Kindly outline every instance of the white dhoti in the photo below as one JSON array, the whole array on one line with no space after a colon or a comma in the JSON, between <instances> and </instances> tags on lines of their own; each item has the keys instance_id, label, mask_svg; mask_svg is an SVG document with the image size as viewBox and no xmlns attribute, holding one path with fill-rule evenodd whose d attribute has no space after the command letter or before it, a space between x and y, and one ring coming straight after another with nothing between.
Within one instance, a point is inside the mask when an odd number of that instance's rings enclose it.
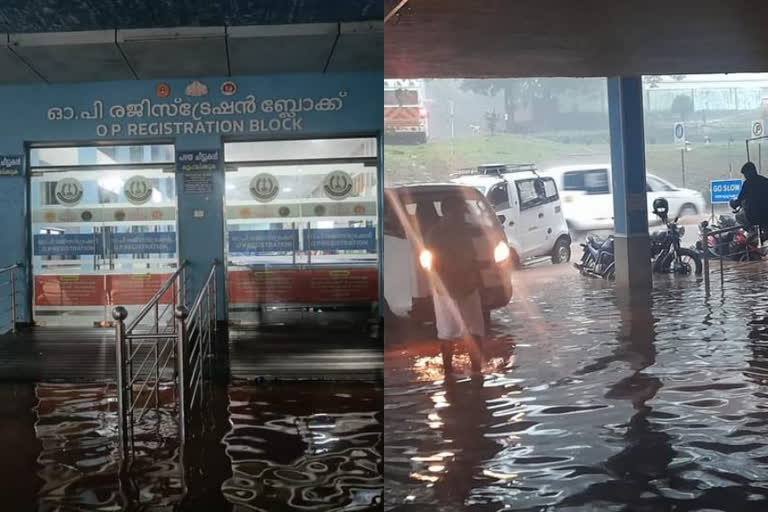
<instances>
[{"instance_id":1,"label":"white dhoti","mask_svg":"<svg viewBox=\"0 0 768 512\"><path fill-rule=\"evenodd\" d=\"M485 333L485 328L480 294L477 290L463 297L455 297L434 293L433 297L436 323L438 338L442 340L455 340L466 339L470 337L482 337Z\"/></svg>"}]
</instances>

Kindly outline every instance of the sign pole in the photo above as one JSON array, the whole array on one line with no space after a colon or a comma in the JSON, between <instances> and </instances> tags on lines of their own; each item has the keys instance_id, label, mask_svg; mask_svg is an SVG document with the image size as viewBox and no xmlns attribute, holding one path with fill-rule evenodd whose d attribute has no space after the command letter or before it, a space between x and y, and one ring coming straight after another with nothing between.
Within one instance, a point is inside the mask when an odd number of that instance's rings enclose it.
<instances>
[{"instance_id":1,"label":"sign pole","mask_svg":"<svg viewBox=\"0 0 768 512\"><path fill-rule=\"evenodd\" d=\"M682 149L681 147L681 163L682 181L682 185L684 189L686 185L685 168L685 152L686 150L684 146Z\"/></svg>"}]
</instances>

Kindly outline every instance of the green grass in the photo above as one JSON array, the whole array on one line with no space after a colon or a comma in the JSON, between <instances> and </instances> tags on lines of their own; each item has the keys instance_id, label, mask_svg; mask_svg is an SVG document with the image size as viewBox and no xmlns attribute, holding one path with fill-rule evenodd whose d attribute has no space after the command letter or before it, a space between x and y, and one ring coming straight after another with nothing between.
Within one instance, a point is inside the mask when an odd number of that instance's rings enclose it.
<instances>
[{"instance_id":1,"label":"green grass","mask_svg":"<svg viewBox=\"0 0 768 512\"><path fill-rule=\"evenodd\" d=\"M564 158L575 153L584 153L595 155L595 149L604 154L606 146L594 146L556 143L545 139L504 134L492 137L471 137L457 138L452 141L444 139L417 146L385 145L384 155L385 175L386 183L422 181L438 181L447 179L450 174L461 168L470 167L485 163L537 163Z\"/></svg>"},{"instance_id":2,"label":"green grass","mask_svg":"<svg viewBox=\"0 0 768 512\"><path fill-rule=\"evenodd\" d=\"M439 181L448 179L450 174L463 167L471 167L484 163L535 163L541 168L553 165L607 162L610 157L610 149L607 143L583 144L563 143L542 138L504 134L493 137L470 137L434 141L418 146L402 146L384 145L385 184L421 181ZM709 180L729 178L729 152L727 143L714 143L709 145L697 144L686 155L686 187L700 191L708 198ZM654 144L646 146L646 167L649 172L682 186L680 149L672 144ZM742 142L731 145L730 155L734 177L740 177L739 170L747 156ZM768 148L766 148L765 163L768 169ZM755 146L753 159L757 159L757 150Z\"/></svg>"}]
</instances>

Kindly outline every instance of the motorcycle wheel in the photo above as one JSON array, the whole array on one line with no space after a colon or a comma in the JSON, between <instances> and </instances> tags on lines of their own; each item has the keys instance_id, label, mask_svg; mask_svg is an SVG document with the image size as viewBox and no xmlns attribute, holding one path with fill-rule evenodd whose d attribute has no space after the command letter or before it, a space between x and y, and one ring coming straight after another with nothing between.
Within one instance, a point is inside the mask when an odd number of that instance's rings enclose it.
<instances>
[{"instance_id":1,"label":"motorcycle wheel","mask_svg":"<svg viewBox=\"0 0 768 512\"><path fill-rule=\"evenodd\" d=\"M674 253L670 253L665 259L663 267L668 271L681 275L689 275L693 273L698 276L702 274L703 270L703 267L701 255L696 251L689 249L681 248L678 253L682 267L678 266Z\"/></svg>"},{"instance_id":2,"label":"motorcycle wheel","mask_svg":"<svg viewBox=\"0 0 768 512\"><path fill-rule=\"evenodd\" d=\"M615 281L615 263L611 263L606 269L604 273L603 274L604 279L608 280L609 281Z\"/></svg>"}]
</instances>

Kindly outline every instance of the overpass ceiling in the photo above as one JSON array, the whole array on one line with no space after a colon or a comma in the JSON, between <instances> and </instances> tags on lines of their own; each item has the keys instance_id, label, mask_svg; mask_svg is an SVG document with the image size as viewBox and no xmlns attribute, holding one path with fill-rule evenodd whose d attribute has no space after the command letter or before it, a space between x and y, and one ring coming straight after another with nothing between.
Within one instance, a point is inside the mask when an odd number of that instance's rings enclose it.
<instances>
[{"instance_id":1,"label":"overpass ceiling","mask_svg":"<svg viewBox=\"0 0 768 512\"><path fill-rule=\"evenodd\" d=\"M164 0L133 2L110 0L79 0L75 2L44 0L5 0L0 9L0 58L0 84L46 83L194 77L198 76L340 71L381 71L383 58L382 0L276 0L268 1L238 0L180 1Z\"/></svg>"},{"instance_id":2,"label":"overpass ceiling","mask_svg":"<svg viewBox=\"0 0 768 512\"><path fill-rule=\"evenodd\" d=\"M765 21L768 17L768 3L746 0L649 0L630 2L599 0L549 0L486 0L482 2L458 0L385 0L385 16L400 7L385 25L385 77L433 77L605 76L651 74L678 74L768 71L768 32Z\"/></svg>"},{"instance_id":3,"label":"overpass ceiling","mask_svg":"<svg viewBox=\"0 0 768 512\"><path fill-rule=\"evenodd\" d=\"M293 24L351 22L381 20L383 16L382 0L137 0L4 0L0 6L0 30L9 33L21 33L87 31L122 28L162 28L196 26L279 25Z\"/></svg>"}]
</instances>

